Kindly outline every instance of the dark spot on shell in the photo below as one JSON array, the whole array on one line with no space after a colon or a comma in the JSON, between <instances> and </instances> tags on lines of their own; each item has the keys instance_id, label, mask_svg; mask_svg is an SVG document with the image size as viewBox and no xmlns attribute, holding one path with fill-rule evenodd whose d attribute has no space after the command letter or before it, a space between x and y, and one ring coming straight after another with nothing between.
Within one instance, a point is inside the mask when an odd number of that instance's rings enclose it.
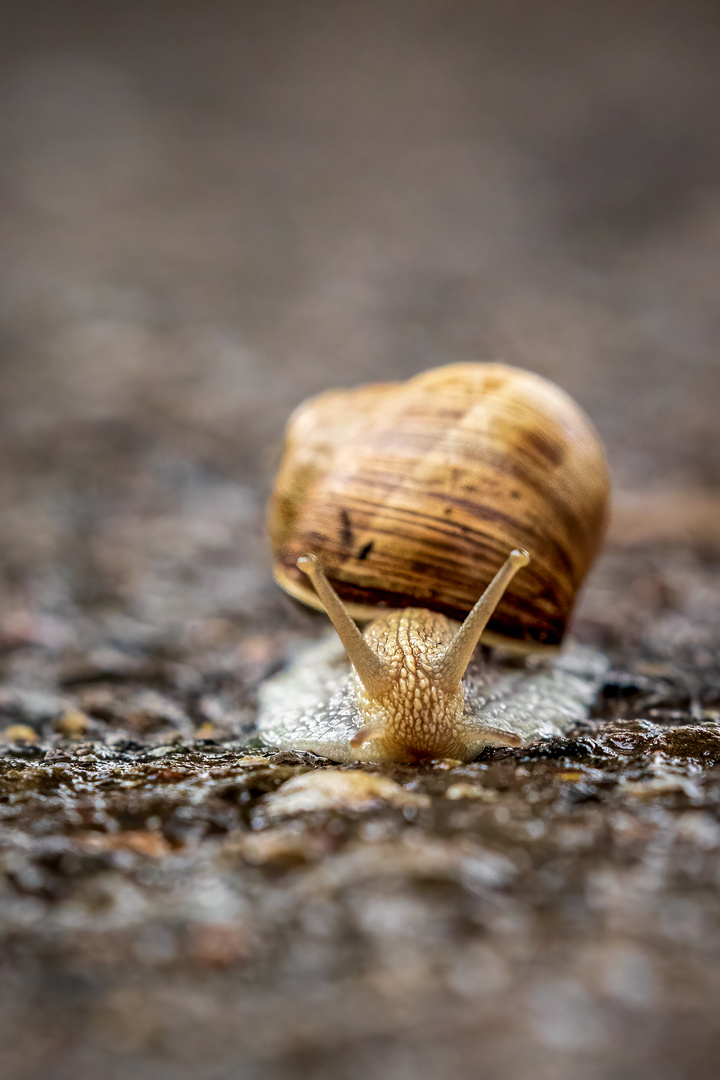
<instances>
[{"instance_id":1,"label":"dark spot on shell","mask_svg":"<svg viewBox=\"0 0 720 1080\"><path fill-rule=\"evenodd\" d=\"M559 440L542 431L533 430L524 432L524 442L526 447L540 456L549 464L556 467L562 464L566 455L565 449Z\"/></svg>"},{"instance_id":2,"label":"dark spot on shell","mask_svg":"<svg viewBox=\"0 0 720 1080\"><path fill-rule=\"evenodd\" d=\"M488 394L497 393L503 389L507 381L506 377L495 375L486 376L482 385L482 394Z\"/></svg>"},{"instance_id":3,"label":"dark spot on shell","mask_svg":"<svg viewBox=\"0 0 720 1080\"><path fill-rule=\"evenodd\" d=\"M339 512L340 520L340 537L342 546L351 548L353 540L353 533L349 515L346 509L342 508Z\"/></svg>"},{"instance_id":4,"label":"dark spot on shell","mask_svg":"<svg viewBox=\"0 0 720 1080\"><path fill-rule=\"evenodd\" d=\"M371 540L361 547L357 555L357 559L361 561L365 560L372 550L375 542Z\"/></svg>"}]
</instances>

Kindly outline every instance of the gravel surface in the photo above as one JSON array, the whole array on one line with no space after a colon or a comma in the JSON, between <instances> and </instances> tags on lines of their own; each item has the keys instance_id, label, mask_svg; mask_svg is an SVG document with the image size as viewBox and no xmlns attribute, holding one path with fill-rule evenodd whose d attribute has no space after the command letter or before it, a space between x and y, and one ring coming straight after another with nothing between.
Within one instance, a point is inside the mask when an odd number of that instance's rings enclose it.
<instances>
[{"instance_id":1,"label":"gravel surface","mask_svg":"<svg viewBox=\"0 0 720 1080\"><path fill-rule=\"evenodd\" d=\"M720 254L719 15L707 2L601 5L412 2L196 3L8 2L0 48L0 381L0 1072L4 1080L360 1080L375 1074L393 1080L667 1080L716 1077L720 1038L720 378L717 288ZM573 634L608 653L613 669L587 723L568 736L523 751L487 750L477 762L409 768L339 767L307 754L273 751L253 737L257 687L325 627L284 598L273 584L262 515L288 411L307 394L466 359L498 359L533 369L566 387L590 413L608 445L617 508L605 552L580 599Z\"/></svg>"}]
</instances>

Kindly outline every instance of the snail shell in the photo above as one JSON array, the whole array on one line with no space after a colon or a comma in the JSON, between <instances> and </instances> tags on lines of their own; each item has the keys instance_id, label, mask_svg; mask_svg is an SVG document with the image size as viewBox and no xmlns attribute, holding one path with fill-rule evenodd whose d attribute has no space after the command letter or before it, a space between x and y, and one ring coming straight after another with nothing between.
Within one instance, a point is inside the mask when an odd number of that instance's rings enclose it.
<instances>
[{"instance_id":1,"label":"snail shell","mask_svg":"<svg viewBox=\"0 0 720 1080\"><path fill-rule=\"evenodd\" d=\"M268 514L278 580L293 596L327 612L340 639L309 648L287 672L261 686L259 732L270 744L313 751L338 761L418 761L441 756L471 761L485 745L520 746L561 732L586 715L608 665L601 653L575 647L553 660L579 586L599 546L606 522L609 482L602 446L588 419L568 396L539 376L501 365L463 364L430 371L404 384L386 384L325 394L300 406L289 422L286 449ZM474 650L489 624L492 641L546 653L545 658L487 660ZM351 617L374 617L362 635Z\"/></svg>"},{"instance_id":2,"label":"snail shell","mask_svg":"<svg viewBox=\"0 0 720 1080\"><path fill-rule=\"evenodd\" d=\"M608 517L609 476L602 444L590 420L566 393L540 376L501 364L465 363L436 368L408 381L329 391L300 405L289 421L284 452L269 510L268 521L277 582L294 597L315 608L323 608L297 561L302 554L314 553L355 619L368 619L380 608L424 607L459 620L465 617L509 551L517 547L531 552L531 567L512 582L486 630L483 640L528 649L557 646L562 640L578 590L600 546Z\"/></svg>"}]
</instances>

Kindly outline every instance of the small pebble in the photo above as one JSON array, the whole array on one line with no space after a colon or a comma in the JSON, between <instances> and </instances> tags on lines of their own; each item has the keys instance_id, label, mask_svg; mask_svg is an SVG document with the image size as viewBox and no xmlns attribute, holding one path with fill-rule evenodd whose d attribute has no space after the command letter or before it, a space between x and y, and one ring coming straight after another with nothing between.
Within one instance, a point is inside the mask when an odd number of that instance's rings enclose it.
<instances>
[{"instance_id":1,"label":"small pebble","mask_svg":"<svg viewBox=\"0 0 720 1080\"><path fill-rule=\"evenodd\" d=\"M452 801L467 799L471 799L488 802L497 800L498 795L497 790L490 788L490 789L463 782L459 782L449 786L446 792L446 798Z\"/></svg>"},{"instance_id":2,"label":"small pebble","mask_svg":"<svg viewBox=\"0 0 720 1080\"><path fill-rule=\"evenodd\" d=\"M80 839L83 846L92 851L129 851L136 854L152 858L161 858L171 853L171 847L162 834L156 831L142 830L127 830L114 834L90 833Z\"/></svg>"},{"instance_id":3,"label":"small pebble","mask_svg":"<svg viewBox=\"0 0 720 1080\"><path fill-rule=\"evenodd\" d=\"M177 751L177 745L172 745L168 746L166 745L153 748L147 752L147 757L155 759L163 758Z\"/></svg>"},{"instance_id":4,"label":"small pebble","mask_svg":"<svg viewBox=\"0 0 720 1080\"><path fill-rule=\"evenodd\" d=\"M37 732L28 725L19 723L11 725L2 732L2 737L3 741L12 742L21 742L36 743L39 739Z\"/></svg>"},{"instance_id":5,"label":"small pebble","mask_svg":"<svg viewBox=\"0 0 720 1080\"><path fill-rule=\"evenodd\" d=\"M207 739L215 739L219 737L218 728L210 722L205 721L195 732L195 738L200 740Z\"/></svg>"},{"instance_id":6,"label":"small pebble","mask_svg":"<svg viewBox=\"0 0 720 1080\"><path fill-rule=\"evenodd\" d=\"M251 865L267 865L279 868L285 868L315 861L327 851L329 838L327 834L311 837L303 833L292 833L279 829L244 835L239 845L239 851L243 859Z\"/></svg>"},{"instance_id":7,"label":"small pebble","mask_svg":"<svg viewBox=\"0 0 720 1080\"><path fill-rule=\"evenodd\" d=\"M409 792L387 777L356 770L350 771L328 768L302 774L292 778L265 799L265 811L270 818L282 817L299 813L323 810L362 811L375 808L385 803L394 807L423 806L428 804L427 796Z\"/></svg>"},{"instance_id":8,"label":"small pebble","mask_svg":"<svg viewBox=\"0 0 720 1080\"><path fill-rule=\"evenodd\" d=\"M691 777L677 774L663 774L641 781L623 781L620 786L622 793L638 799L648 800L667 795L678 794L684 794L690 798L700 799L702 795L702 790L698 782Z\"/></svg>"},{"instance_id":9,"label":"small pebble","mask_svg":"<svg viewBox=\"0 0 720 1080\"><path fill-rule=\"evenodd\" d=\"M67 738L74 739L79 739L85 736L92 727L93 723L90 717L85 713L77 709L66 709L59 719L55 722L54 727L57 732Z\"/></svg>"}]
</instances>

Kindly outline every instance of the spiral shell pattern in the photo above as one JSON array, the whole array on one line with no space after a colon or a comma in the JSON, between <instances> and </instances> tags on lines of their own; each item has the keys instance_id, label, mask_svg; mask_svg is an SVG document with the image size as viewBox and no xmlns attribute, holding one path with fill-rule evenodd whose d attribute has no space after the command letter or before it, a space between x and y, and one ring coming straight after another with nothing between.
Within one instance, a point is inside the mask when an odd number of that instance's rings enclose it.
<instances>
[{"instance_id":1,"label":"spiral shell pattern","mask_svg":"<svg viewBox=\"0 0 720 1080\"><path fill-rule=\"evenodd\" d=\"M377 384L355 389L329 391L298 406L287 426L285 450L267 515L277 580L292 596L314 607L320 607L314 592L295 562L302 553L316 554L333 584L356 618L371 618L380 608L425 607L461 621L514 547L528 550L531 565L514 579L489 625L484 639L531 649L560 644L580 586L602 542L608 516L609 476L602 443L586 414L565 392L540 376L502 364L466 363L429 370L404 383Z\"/></svg>"}]
</instances>

